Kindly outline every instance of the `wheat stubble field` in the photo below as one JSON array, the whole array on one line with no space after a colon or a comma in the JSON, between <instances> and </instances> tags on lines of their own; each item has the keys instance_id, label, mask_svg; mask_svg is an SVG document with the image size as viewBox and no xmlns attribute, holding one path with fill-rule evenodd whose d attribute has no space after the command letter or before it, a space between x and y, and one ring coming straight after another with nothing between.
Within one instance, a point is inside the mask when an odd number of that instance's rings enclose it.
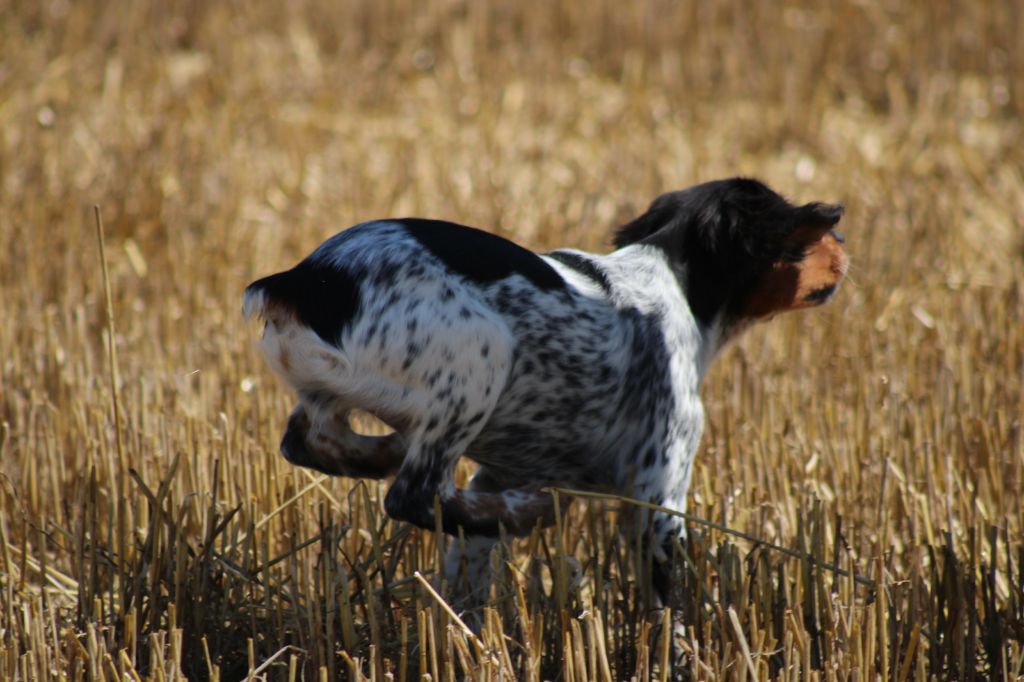
<instances>
[{"instance_id":1,"label":"wheat stubble field","mask_svg":"<svg viewBox=\"0 0 1024 682\"><path fill-rule=\"evenodd\" d=\"M328 478L287 465L276 449L292 399L253 351L258 330L240 319L240 293L252 278L289 266L337 229L373 217L423 215L483 226L534 248L608 249L607 232L663 191L734 173L758 176L795 200L842 200L853 270L833 304L758 328L723 355L703 387L708 419L688 511L719 526L693 522L684 569L685 671L694 679L1019 679L1024 673L1024 117L1024 7L1018 2L889 3L619 2L475 3L457 0L264 3L14 2L0 5L0 679L94 679L667 680L665 614L644 608L649 582L629 540L614 532L621 500L578 500L558 528L510 545L479 638L465 633L430 592L439 551L434 535L389 522L381 512L382 487ZM104 222L105 275L93 206Z\"/></svg>"}]
</instances>

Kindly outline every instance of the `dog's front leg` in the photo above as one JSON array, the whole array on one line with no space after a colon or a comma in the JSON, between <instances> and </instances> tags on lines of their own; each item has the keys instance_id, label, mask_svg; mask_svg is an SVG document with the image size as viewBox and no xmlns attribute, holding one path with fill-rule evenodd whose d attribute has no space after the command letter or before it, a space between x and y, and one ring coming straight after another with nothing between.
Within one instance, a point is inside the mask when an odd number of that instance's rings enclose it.
<instances>
[{"instance_id":1,"label":"dog's front leg","mask_svg":"<svg viewBox=\"0 0 1024 682\"><path fill-rule=\"evenodd\" d=\"M496 537L464 534L452 538L445 559L444 575L447 586L446 598L471 628L478 633L482 623L481 608L487 603L493 578L492 574L491 555L500 538Z\"/></svg>"},{"instance_id":2,"label":"dog's front leg","mask_svg":"<svg viewBox=\"0 0 1024 682\"><path fill-rule=\"evenodd\" d=\"M453 538L449 545L445 565L445 577L448 588L448 597L455 608L464 612L463 619L477 631L482 621L479 610L487 601L492 581L491 553L498 541L498 537L487 535L468 535L464 533ZM505 487L504 481L483 465L474 475L469 484L469 493L501 493Z\"/></svg>"}]
</instances>

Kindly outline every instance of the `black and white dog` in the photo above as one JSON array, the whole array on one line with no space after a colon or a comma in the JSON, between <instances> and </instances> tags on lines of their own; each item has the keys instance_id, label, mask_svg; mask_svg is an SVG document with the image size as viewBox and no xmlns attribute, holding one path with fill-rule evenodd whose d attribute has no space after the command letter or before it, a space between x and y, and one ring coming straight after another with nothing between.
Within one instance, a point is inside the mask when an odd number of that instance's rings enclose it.
<instances>
[{"instance_id":1,"label":"black and white dog","mask_svg":"<svg viewBox=\"0 0 1024 682\"><path fill-rule=\"evenodd\" d=\"M502 527L516 536L553 523L555 509L545 486L614 491L682 511L704 421L699 385L716 353L745 327L781 312L823 304L834 295L848 267L842 236L833 229L843 213L842 206L818 203L795 206L758 181L738 178L706 183L659 197L645 213L616 232L614 252L603 256L565 249L539 255L485 231L434 220L402 219L363 223L335 235L292 269L254 282L245 290L244 314L266 320L261 346L268 362L299 394L280 448L288 461L339 476L382 478L397 474L384 502L388 515L427 529L436 528L434 496L440 496L440 523L446 533L465 532L466 546L449 551L446 570L457 599L465 605L485 599L490 582L489 555ZM685 532L680 518L654 515L655 558L664 563L671 541ZM374 437L356 434L349 425L349 412L360 407L394 428L392 435ZM455 487L452 472L463 454L480 465L467 490Z\"/></svg>"}]
</instances>

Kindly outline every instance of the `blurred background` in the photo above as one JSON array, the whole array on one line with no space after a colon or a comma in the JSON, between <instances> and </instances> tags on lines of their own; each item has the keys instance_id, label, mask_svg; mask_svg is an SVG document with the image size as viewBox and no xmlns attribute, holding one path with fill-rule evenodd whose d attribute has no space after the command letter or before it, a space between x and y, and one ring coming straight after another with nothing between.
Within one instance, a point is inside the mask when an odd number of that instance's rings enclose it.
<instances>
[{"instance_id":1,"label":"blurred background","mask_svg":"<svg viewBox=\"0 0 1024 682\"><path fill-rule=\"evenodd\" d=\"M144 674L238 679L268 662L259 675L413 675L431 665L475 676L443 643L448 621L409 577L434 565L433 537L389 524L379 515L378 489L289 468L276 452L291 398L252 350L258 330L240 321L240 292L251 279L290 266L325 238L354 222L389 216L435 217L483 227L539 250L566 246L606 252L610 229L639 213L657 194L721 176L754 175L795 201L842 201L852 266L847 284L830 306L755 329L722 357L704 386L708 420L689 511L774 543L815 551L875 581L871 589L809 571L807 564L710 531L693 539L708 565L689 643L696 678L775 677L800 668L853 676L1007 676L1024 672L1024 601L1021 591L1024 466L1024 3L1009 1L674 2L394 0L122 3L6 0L0 6L0 672L7 679ZM523 569L539 556L538 590L489 630L541 644L516 650L508 664L517 677L581 679L615 678L662 674L631 611L644 579L607 558L629 554L615 539L613 507L578 503L574 527L533 539L510 555ZM725 572L725 555L768 566L769 619L752 595L753 571ZM568 595L547 566L567 554L582 564L583 580ZM597 648L578 609L599 614L606 642ZM111 355L104 282L109 282L116 343ZM105 278L92 206L105 222ZM723 613L735 608L747 656ZM528 620L555 604L563 618Z\"/></svg>"}]
</instances>

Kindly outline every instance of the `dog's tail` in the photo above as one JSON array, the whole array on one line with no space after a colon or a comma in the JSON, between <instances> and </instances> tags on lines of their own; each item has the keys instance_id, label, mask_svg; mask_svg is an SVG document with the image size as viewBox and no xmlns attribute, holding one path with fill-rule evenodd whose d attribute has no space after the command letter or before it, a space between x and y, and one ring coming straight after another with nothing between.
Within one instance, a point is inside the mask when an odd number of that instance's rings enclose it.
<instances>
[{"instance_id":1,"label":"dog's tail","mask_svg":"<svg viewBox=\"0 0 1024 682\"><path fill-rule=\"evenodd\" d=\"M357 280L342 266L317 260L307 259L292 269L257 280L246 288L243 298L242 312L246 319L256 318L277 322L290 317L310 328L326 343L336 346L344 328L354 319L360 309L360 290Z\"/></svg>"},{"instance_id":2,"label":"dog's tail","mask_svg":"<svg viewBox=\"0 0 1024 682\"><path fill-rule=\"evenodd\" d=\"M256 280L246 287L243 296L242 314L245 319L267 319L270 315L271 306L282 305L289 308L295 307L292 297L287 295L288 291L294 289L290 284L292 271L287 271Z\"/></svg>"}]
</instances>

